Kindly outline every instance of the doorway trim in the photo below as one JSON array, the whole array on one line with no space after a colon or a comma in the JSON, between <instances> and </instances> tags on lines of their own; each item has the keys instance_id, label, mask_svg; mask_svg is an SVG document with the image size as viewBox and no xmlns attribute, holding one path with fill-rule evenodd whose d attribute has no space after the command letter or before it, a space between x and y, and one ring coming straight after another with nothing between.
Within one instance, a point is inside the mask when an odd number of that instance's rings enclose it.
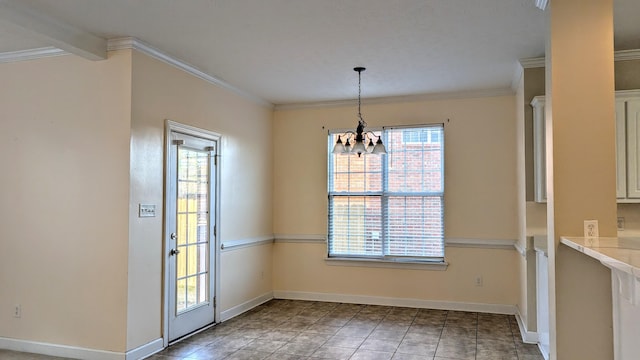
<instances>
[{"instance_id":1,"label":"doorway trim","mask_svg":"<svg viewBox=\"0 0 640 360\"><path fill-rule=\"evenodd\" d=\"M163 176L164 180L163 191L163 214L162 268L163 280L162 295L163 299L162 314L162 329L163 349L169 345L169 267L167 263L167 238L171 232L168 228L168 214L166 210L167 198L168 200L167 187L171 180L169 179L170 173L168 170L171 165L170 153L171 147L171 133L175 132L208 140L214 141L218 144L215 156L217 162L215 176L215 186L213 190L215 193L215 200L212 205L216 207L215 215L216 233L212 243L215 261L214 268L214 295L217 301L220 297L220 251L222 243L220 239L221 230L220 221L220 185L222 168L221 161L222 146L221 141L222 136L218 133L184 124L168 119L165 120L164 149L164 163ZM219 300L214 307L214 323L220 322L220 311Z\"/></svg>"}]
</instances>

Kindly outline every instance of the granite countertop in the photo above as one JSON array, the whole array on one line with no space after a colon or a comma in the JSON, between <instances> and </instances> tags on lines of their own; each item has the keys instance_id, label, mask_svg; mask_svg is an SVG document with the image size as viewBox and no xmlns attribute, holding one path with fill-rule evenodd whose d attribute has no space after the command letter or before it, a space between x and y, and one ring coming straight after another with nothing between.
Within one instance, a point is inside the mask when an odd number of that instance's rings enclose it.
<instances>
[{"instance_id":1,"label":"granite countertop","mask_svg":"<svg viewBox=\"0 0 640 360\"><path fill-rule=\"evenodd\" d=\"M595 238L573 237L561 237L561 243L566 245L591 257L599 261L604 265L608 267L634 276L640 279L640 238L604 237Z\"/></svg>"}]
</instances>

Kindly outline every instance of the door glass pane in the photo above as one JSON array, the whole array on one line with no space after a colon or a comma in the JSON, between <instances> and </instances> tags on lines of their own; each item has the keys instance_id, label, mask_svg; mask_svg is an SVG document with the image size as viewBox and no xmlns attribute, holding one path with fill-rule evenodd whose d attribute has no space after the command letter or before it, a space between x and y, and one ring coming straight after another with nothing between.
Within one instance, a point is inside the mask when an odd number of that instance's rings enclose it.
<instances>
[{"instance_id":1,"label":"door glass pane","mask_svg":"<svg viewBox=\"0 0 640 360\"><path fill-rule=\"evenodd\" d=\"M187 280L183 279L177 281L176 291L176 295L177 299L176 304L177 310L180 311L184 310L186 307L186 281Z\"/></svg>"},{"instance_id":2,"label":"door glass pane","mask_svg":"<svg viewBox=\"0 0 640 360\"><path fill-rule=\"evenodd\" d=\"M208 152L181 147L178 150L178 172L177 176L178 204L177 222L178 234L177 244L180 251L177 258L176 278L178 295L177 312L187 311L198 305L209 301L208 277L209 235L209 211L210 203L209 164L210 158Z\"/></svg>"},{"instance_id":3,"label":"door glass pane","mask_svg":"<svg viewBox=\"0 0 640 360\"><path fill-rule=\"evenodd\" d=\"M177 247L181 250L180 251L177 255L176 262L176 269L177 277L178 279L183 278L186 276L186 265L187 267L186 258L186 248L184 247Z\"/></svg>"},{"instance_id":4,"label":"door glass pane","mask_svg":"<svg viewBox=\"0 0 640 360\"><path fill-rule=\"evenodd\" d=\"M192 277L187 278L187 308L193 306L197 304L197 285L198 285L197 281L197 277L194 276Z\"/></svg>"}]
</instances>

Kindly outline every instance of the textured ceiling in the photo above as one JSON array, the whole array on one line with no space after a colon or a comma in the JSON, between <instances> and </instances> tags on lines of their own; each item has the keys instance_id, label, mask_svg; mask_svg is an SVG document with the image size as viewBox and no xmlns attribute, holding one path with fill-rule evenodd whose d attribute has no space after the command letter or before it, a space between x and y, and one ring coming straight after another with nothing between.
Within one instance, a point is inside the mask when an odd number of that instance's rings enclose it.
<instances>
[{"instance_id":1,"label":"textured ceiling","mask_svg":"<svg viewBox=\"0 0 640 360\"><path fill-rule=\"evenodd\" d=\"M364 65L368 69L363 74L363 97L379 97L509 88L519 58L544 56L544 12L535 8L533 0L259 0L21 0L20 3L36 11L103 38L132 36L238 88L274 104L284 104L351 99L357 95L357 75L351 68ZM640 22L636 19L640 13L640 0L616 0L616 47L623 49L640 47ZM20 50L46 45L0 22L0 52Z\"/></svg>"}]
</instances>

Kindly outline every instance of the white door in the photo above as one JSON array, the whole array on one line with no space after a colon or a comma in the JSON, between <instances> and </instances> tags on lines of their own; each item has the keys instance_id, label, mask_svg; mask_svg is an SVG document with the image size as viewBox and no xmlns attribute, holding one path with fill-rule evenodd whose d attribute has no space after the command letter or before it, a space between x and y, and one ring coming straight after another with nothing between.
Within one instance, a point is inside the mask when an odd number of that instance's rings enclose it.
<instances>
[{"instance_id":1,"label":"white door","mask_svg":"<svg viewBox=\"0 0 640 360\"><path fill-rule=\"evenodd\" d=\"M171 131L168 157L166 205L166 245L165 252L168 269L168 341L172 341L212 323L215 321L215 247L215 207L216 153L217 145L216 141Z\"/></svg>"}]
</instances>

